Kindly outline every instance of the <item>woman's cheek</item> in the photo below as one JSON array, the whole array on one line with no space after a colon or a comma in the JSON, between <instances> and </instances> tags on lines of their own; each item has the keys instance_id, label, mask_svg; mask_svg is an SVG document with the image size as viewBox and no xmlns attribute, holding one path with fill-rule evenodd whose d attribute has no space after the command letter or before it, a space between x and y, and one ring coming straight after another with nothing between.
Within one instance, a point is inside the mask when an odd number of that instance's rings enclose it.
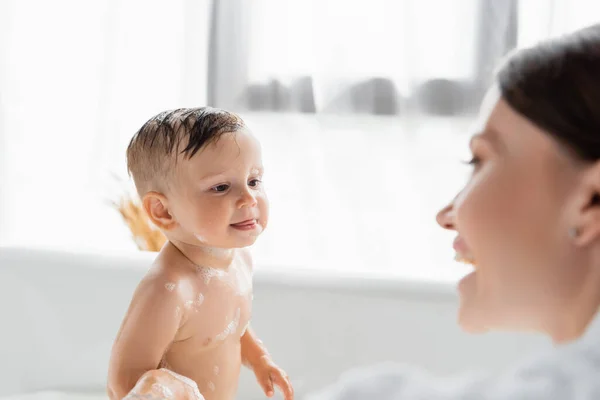
<instances>
[{"instance_id":1,"label":"woman's cheek","mask_svg":"<svg viewBox=\"0 0 600 400\"><path fill-rule=\"evenodd\" d=\"M464 239L474 256L478 262L482 261L480 258L487 247L495 242L494 234L497 230L500 216L497 212L501 206L498 201L493 189L489 187L491 182L486 179L479 179L471 181L459 195L455 202L456 222L459 233Z\"/></svg>"}]
</instances>

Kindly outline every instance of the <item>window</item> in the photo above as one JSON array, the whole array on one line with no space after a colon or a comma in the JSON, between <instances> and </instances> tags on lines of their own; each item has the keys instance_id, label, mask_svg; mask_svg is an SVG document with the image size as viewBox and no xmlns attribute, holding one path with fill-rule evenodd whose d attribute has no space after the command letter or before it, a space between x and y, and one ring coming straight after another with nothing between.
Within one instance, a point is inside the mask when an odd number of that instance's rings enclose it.
<instances>
[{"instance_id":1,"label":"window","mask_svg":"<svg viewBox=\"0 0 600 400\"><path fill-rule=\"evenodd\" d=\"M233 109L243 115L263 144L267 166L266 180L272 203L271 226L255 247L257 262L277 267L331 269L349 272L366 271L434 279L453 279L462 272L452 263L451 236L436 227L433 215L461 187L469 171L459 162L466 157L470 125L499 60L515 46L522 46L593 23L600 14L600 6L581 0L573 1L417 0L323 1L315 0L113 1L82 5L76 1L8 0L0 3L0 53L7 62L0 65L0 244L124 252L136 248L118 214L105 202L127 190L111 179L112 173L126 179L124 152L130 137L148 117L164 109L207 104Z\"/></svg>"}]
</instances>

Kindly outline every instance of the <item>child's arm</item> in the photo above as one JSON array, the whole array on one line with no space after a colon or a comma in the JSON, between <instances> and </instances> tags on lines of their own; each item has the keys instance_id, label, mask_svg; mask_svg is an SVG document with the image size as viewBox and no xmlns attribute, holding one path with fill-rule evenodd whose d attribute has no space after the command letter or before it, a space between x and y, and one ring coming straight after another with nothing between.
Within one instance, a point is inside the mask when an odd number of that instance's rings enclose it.
<instances>
[{"instance_id":1,"label":"child's arm","mask_svg":"<svg viewBox=\"0 0 600 400\"><path fill-rule=\"evenodd\" d=\"M140 377L146 372L157 368L167 348L171 344L182 321L183 309L179 287L173 288L163 277L155 276L142 282L135 293L129 309L113 346L109 368L108 387L109 397L113 400L120 400L133 388Z\"/></svg>"},{"instance_id":2,"label":"child's arm","mask_svg":"<svg viewBox=\"0 0 600 400\"><path fill-rule=\"evenodd\" d=\"M241 352L242 362L246 365L250 367L260 361L262 358L269 357L269 354L267 350L260 339L259 340L250 325L247 329L241 339Z\"/></svg>"},{"instance_id":3,"label":"child's arm","mask_svg":"<svg viewBox=\"0 0 600 400\"><path fill-rule=\"evenodd\" d=\"M293 400L293 388L286 373L274 363L266 349L250 327L248 327L245 334L241 337L241 345L242 359L243 363L253 370L259 383L268 397L274 396L274 384L283 392L285 400Z\"/></svg>"},{"instance_id":4,"label":"child's arm","mask_svg":"<svg viewBox=\"0 0 600 400\"><path fill-rule=\"evenodd\" d=\"M278 386L283 393L285 400L293 400L293 389L287 374L273 362L267 350L263 345L262 341L256 336L251 326L248 327L240 340L241 348L241 359L244 364L253 370L259 383L268 397L274 396L274 385ZM252 257L249 249L242 249L241 254L245 263L249 270L251 275L254 268Z\"/></svg>"}]
</instances>

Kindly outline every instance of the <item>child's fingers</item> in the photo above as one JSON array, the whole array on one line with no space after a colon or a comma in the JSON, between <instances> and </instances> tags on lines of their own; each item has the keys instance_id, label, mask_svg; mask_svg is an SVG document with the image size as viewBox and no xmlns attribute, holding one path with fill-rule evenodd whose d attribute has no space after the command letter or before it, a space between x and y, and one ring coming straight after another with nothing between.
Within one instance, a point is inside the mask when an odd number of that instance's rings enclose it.
<instances>
[{"instance_id":1,"label":"child's fingers","mask_svg":"<svg viewBox=\"0 0 600 400\"><path fill-rule=\"evenodd\" d=\"M294 394L293 388L290 382L288 377L281 373L272 374L272 380L275 384L281 390L284 395L285 400L293 400Z\"/></svg>"},{"instance_id":2,"label":"child's fingers","mask_svg":"<svg viewBox=\"0 0 600 400\"><path fill-rule=\"evenodd\" d=\"M269 374L266 374L259 379L259 383L263 389L264 393L268 396L266 397L271 397L275 394L274 393L273 383Z\"/></svg>"}]
</instances>

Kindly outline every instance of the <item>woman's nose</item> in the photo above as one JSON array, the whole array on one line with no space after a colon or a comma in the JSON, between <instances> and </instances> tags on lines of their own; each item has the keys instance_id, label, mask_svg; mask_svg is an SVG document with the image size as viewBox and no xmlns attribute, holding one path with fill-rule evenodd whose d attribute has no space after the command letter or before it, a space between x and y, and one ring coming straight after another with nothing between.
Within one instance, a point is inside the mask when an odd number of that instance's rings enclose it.
<instances>
[{"instance_id":1,"label":"woman's nose","mask_svg":"<svg viewBox=\"0 0 600 400\"><path fill-rule=\"evenodd\" d=\"M452 202L438 212L436 216L436 221L442 228L450 230L455 230L454 211L454 207Z\"/></svg>"}]
</instances>

